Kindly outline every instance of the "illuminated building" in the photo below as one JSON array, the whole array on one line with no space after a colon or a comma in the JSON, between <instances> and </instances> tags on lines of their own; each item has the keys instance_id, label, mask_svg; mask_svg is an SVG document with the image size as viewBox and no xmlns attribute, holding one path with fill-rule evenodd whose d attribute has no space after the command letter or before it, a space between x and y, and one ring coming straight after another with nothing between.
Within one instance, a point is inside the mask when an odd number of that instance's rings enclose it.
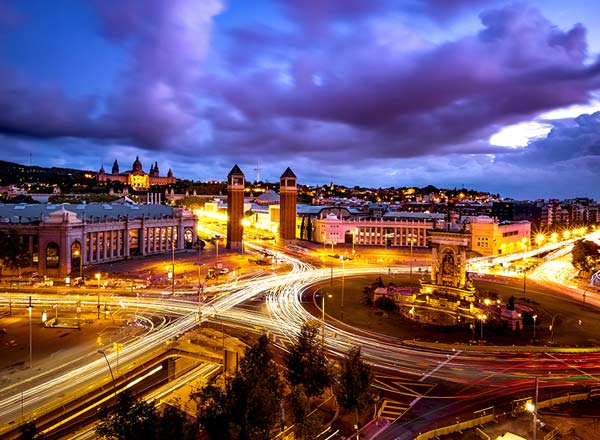
<instances>
[{"instance_id":1,"label":"illuminated building","mask_svg":"<svg viewBox=\"0 0 600 440\"><path fill-rule=\"evenodd\" d=\"M226 246L228 249L241 250L243 245L243 228L242 221L244 218L244 199L245 177L238 165L235 165L229 173L227 177L228 182L227 191L227 212L228 216L227 227L227 241Z\"/></svg>"},{"instance_id":2,"label":"illuminated building","mask_svg":"<svg viewBox=\"0 0 600 440\"><path fill-rule=\"evenodd\" d=\"M166 176L160 176L157 162L151 166L150 173L144 173L142 164L137 155L131 170L123 173L119 173L119 166L116 159L114 163L110 174L106 174L103 165L96 176L97 183L120 182L137 190L145 190L153 186L162 186L176 183L176 179L173 174L170 168Z\"/></svg>"},{"instance_id":3,"label":"illuminated building","mask_svg":"<svg viewBox=\"0 0 600 440\"><path fill-rule=\"evenodd\" d=\"M171 252L173 246L178 250L191 247L196 240L196 219L191 211L159 205L139 205L132 203L116 203L62 204L32 204L0 205L0 232L15 234L30 254L33 265L30 271L37 271L39 275L52 277L79 276L86 265L126 259L137 255L141 256Z\"/></svg>"},{"instance_id":4,"label":"illuminated building","mask_svg":"<svg viewBox=\"0 0 600 440\"><path fill-rule=\"evenodd\" d=\"M296 177L292 170L288 167L282 175L280 179L280 216L279 239L283 244L287 244L296 240L296 206L297 190Z\"/></svg>"}]
</instances>

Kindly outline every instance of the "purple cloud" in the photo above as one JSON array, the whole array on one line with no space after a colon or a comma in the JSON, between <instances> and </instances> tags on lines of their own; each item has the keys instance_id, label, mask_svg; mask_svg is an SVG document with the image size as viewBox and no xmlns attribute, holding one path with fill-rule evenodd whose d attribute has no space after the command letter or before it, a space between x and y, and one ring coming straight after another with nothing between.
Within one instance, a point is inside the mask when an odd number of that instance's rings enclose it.
<instances>
[{"instance_id":1,"label":"purple cloud","mask_svg":"<svg viewBox=\"0 0 600 440\"><path fill-rule=\"evenodd\" d=\"M260 65L261 55L271 50L269 45L240 67L236 78L215 78L215 87L226 103L244 116L237 119L238 128L233 136L242 146L244 136L238 127L247 126L268 133L271 148L275 142L285 149L285 139L308 139L306 131L321 127L344 126L345 139L338 139L325 150L342 148L350 153L355 145L357 155L368 144L371 154L380 157L409 157L453 150L457 144L487 137L500 125L515 122L553 108L586 101L598 82L597 66L585 64L586 43L584 26L578 24L566 32L558 30L536 10L522 6L511 6L482 14L483 30L476 35L436 46L428 46L416 51L395 53L389 47L379 45L367 34L370 29L362 27L354 34L334 40L312 52L291 47L286 57L271 65ZM244 139L254 148L266 149L265 144L256 145L266 137L255 134ZM292 147L299 153L313 154L308 142L299 142ZM328 139L325 129L316 129L318 133ZM313 121L309 124L300 124L296 121ZM496 152L495 147L489 146L489 152Z\"/></svg>"},{"instance_id":2,"label":"purple cloud","mask_svg":"<svg viewBox=\"0 0 600 440\"><path fill-rule=\"evenodd\" d=\"M213 16L220 11L220 3L216 1L196 2L176 1L139 1L135 0L114 5L103 2L94 3L100 27L105 35L117 44L125 45L130 51L129 63L116 80L115 92L108 97L92 96L84 98L69 98L58 86L45 88L29 83L8 72L8 67L0 65L0 76L5 80L0 83L0 104L4 110L0 116L0 132L10 134L37 137L65 137L74 136L93 139L125 140L147 148L157 149L170 146L175 139L195 124L197 119L196 95L198 94L203 63L208 47Z\"/></svg>"}]
</instances>

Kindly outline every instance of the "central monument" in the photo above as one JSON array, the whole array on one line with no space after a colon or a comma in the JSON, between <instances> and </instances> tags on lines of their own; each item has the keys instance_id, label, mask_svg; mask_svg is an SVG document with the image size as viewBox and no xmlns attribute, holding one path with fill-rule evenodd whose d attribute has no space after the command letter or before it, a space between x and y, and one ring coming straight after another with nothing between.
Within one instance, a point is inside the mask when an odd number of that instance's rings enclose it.
<instances>
[{"instance_id":1,"label":"central monument","mask_svg":"<svg viewBox=\"0 0 600 440\"><path fill-rule=\"evenodd\" d=\"M460 230L455 223L451 222L447 231L439 230L433 230L428 233L432 250L431 283L422 283L421 293L452 295L471 302L474 300L475 290L471 285L466 273L467 261L467 253L471 240L471 234Z\"/></svg>"}]
</instances>

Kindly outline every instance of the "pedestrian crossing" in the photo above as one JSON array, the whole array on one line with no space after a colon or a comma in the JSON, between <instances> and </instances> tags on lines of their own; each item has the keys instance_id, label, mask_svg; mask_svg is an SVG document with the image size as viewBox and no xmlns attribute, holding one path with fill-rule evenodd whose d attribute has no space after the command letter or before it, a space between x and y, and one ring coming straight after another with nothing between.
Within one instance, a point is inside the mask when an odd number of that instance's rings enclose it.
<instances>
[{"instance_id":1,"label":"pedestrian crossing","mask_svg":"<svg viewBox=\"0 0 600 440\"><path fill-rule=\"evenodd\" d=\"M379 391L381 398L377 415L388 420L393 424L406 414L412 407L412 403L418 398L422 398L431 392L435 385L416 381L408 380L402 377L389 375L376 375L374 380L373 387Z\"/></svg>"}]
</instances>

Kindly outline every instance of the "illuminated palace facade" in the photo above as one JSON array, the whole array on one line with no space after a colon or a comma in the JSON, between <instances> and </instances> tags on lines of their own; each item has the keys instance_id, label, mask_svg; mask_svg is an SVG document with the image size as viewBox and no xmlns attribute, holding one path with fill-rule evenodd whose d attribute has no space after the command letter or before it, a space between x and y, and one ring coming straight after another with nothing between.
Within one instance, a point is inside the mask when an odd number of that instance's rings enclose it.
<instances>
[{"instance_id":1,"label":"illuminated palace facade","mask_svg":"<svg viewBox=\"0 0 600 440\"><path fill-rule=\"evenodd\" d=\"M117 202L109 204L96 203L82 204L34 204L0 205L0 232L10 234L22 243L31 257L32 267L23 269L24 273L36 271L40 275L58 278L69 276L80 276L85 265L120 260L138 256L165 253L190 248L197 239L197 219L191 211L159 205L141 205Z\"/></svg>"},{"instance_id":2,"label":"illuminated palace facade","mask_svg":"<svg viewBox=\"0 0 600 440\"><path fill-rule=\"evenodd\" d=\"M144 190L154 186L162 186L176 183L176 178L174 177L171 169L168 170L167 176L160 176L157 162L151 166L149 174L144 172L141 162L137 156L130 171L119 173L119 166L116 159L114 163L110 174L106 173L103 166L99 170L96 179L98 183L107 183L113 181L117 181L130 186L134 189L139 190Z\"/></svg>"}]
</instances>

